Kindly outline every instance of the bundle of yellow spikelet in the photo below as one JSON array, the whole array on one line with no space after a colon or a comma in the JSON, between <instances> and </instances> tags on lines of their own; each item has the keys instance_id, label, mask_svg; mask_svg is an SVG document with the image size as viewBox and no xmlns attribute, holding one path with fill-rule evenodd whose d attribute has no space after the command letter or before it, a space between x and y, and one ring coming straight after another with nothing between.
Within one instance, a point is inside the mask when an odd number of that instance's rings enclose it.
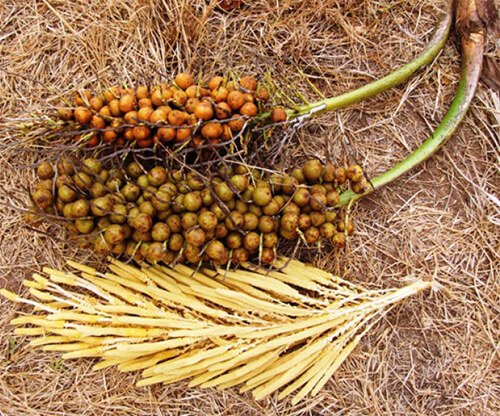
<instances>
[{"instance_id":1,"label":"bundle of yellow spikelet","mask_svg":"<svg viewBox=\"0 0 500 416\"><path fill-rule=\"evenodd\" d=\"M63 359L87 357L100 358L94 369L117 365L121 371L143 370L143 379L137 383L141 386L190 379L190 386L227 388L241 383L241 391L251 390L258 400L282 387L279 399L296 392L293 402L297 402L309 393L313 395L319 391L359 342L370 326L388 311L386 307L431 286L430 282L417 281L403 288L380 291L368 290L309 265L281 257L272 271L253 269L250 265L235 271L201 269L195 270L182 264L174 267L144 265L141 269L112 259L107 273L101 273L92 268L68 261L74 272L44 269L45 277L34 273L32 281L23 281L36 301L25 299L4 289L0 293L13 301L31 304L38 313L16 318L11 323L23 325L15 330L17 334L36 336L31 342L31 346L41 346L44 350L64 352Z\"/></svg>"}]
</instances>

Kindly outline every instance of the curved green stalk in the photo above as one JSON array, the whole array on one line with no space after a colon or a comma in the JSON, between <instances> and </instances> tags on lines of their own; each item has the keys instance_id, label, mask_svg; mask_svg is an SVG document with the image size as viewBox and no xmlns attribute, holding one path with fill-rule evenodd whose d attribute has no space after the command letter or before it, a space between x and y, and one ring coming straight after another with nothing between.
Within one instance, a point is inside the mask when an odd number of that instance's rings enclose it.
<instances>
[{"instance_id":1,"label":"curved green stalk","mask_svg":"<svg viewBox=\"0 0 500 416\"><path fill-rule=\"evenodd\" d=\"M432 135L416 150L404 160L371 181L373 186L370 190L363 194L356 194L351 191L347 191L342 194L337 207L344 206L370 193L396 179L417 165L425 160L439 149L450 138L465 115L474 96L481 71L483 57L485 36L484 30L476 33L472 33L467 37L462 38L462 71L455 97L447 113Z\"/></svg>"},{"instance_id":2,"label":"curved green stalk","mask_svg":"<svg viewBox=\"0 0 500 416\"><path fill-rule=\"evenodd\" d=\"M388 75L380 79L370 83L360 88L343 94L339 96L328 98L309 104L299 106L293 109L288 109L287 112L289 119L293 119L308 115L317 114L346 107L385 91L404 82L409 78L421 67L428 64L435 58L446 42L451 27L452 17L452 13L451 2L448 2L445 16L441 21L425 50L413 61L396 70ZM270 113L265 113L260 116L261 119L266 119Z\"/></svg>"}]
</instances>

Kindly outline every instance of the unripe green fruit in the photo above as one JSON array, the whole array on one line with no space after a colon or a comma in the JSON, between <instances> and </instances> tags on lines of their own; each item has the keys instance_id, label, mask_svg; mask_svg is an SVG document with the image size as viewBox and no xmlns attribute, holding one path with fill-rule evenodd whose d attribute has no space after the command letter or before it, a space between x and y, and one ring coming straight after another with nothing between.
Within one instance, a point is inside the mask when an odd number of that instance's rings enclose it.
<instances>
[{"instance_id":1,"label":"unripe green fruit","mask_svg":"<svg viewBox=\"0 0 500 416\"><path fill-rule=\"evenodd\" d=\"M337 191L333 190L332 190L327 193L327 201L326 205L330 207L333 207L339 203L340 197Z\"/></svg>"},{"instance_id":2,"label":"unripe green fruit","mask_svg":"<svg viewBox=\"0 0 500 416\"><path fill-rule=\"evenodd\" d=\"M199 215L198 222L201 228L206 231L215 229L217 225L218 221L216 216L213 212L209 211L206 211Z\"/></svg>"},{"instance_id":3,"label":"unripe green fruit","mask_svg":"<svg viewBox=\"0 0 500 416\"><path fill-rule=\"evenodd\" d=\"M302 207L307 206L305 205L309 204L310 199L310 195L309 191L305 188L299 188L296 192L293 197L293 201L297 206Z\"/></svg>"},{"instance_id":4,"label":"unripe green fruit","mask_svg":"<svg viewBox=\"0 0 500 416\"><path fill-rule=\"evenodd\" d=\"M327 196L321 193L316 193L311 196L310 202L310 206L312 210L318 211L322 211L326 208L327 202Z\"/></svg>"},{"instance_id":5,"label":"unripe green fruit","mask_svg":"<svg viewBox=\"0 0 500 416\"><path fill-rule=\"evenodd\" d=\"M153 218L155 217L157 212L153 205L151 201L145 201L139 205L139 208L140 212L148 215Z\"/></svg>"},{"instance_id":6,"label":"unripe green fruit","mask_svg":"<svg viewBox=\"0 0 500 416\"><path fill-rule=\"evenodd\" d=\"M102 165L100 161L94 158L88 158L83 161L82 168L82 170L86 173L90 175L97 175L101 173L102 169Z\"/></svg>"},{"instance_id":7,"label":"unripe green fruit","mask_svg":"<svg viewBox=\"0 0 500 416\"><path fill-rule=\"evenodd\" d=\"M43 162L45 163L40 164L37 169L37 175L40 179L44 180L47 179L51 179L54 175L54 170L51 164L47 162Z\"/></svg>"},{"instance_id":8,"label":"unripe green fruit","mask_svg":"<svg viewBox=\"0 0 500 416\"><path fill-rule=\"evenodd\" d=\"M213 203L213 196L212 198L211 192L209 188L204 188L201 192L200 194L202 199L202 202L205 207L208 207L212 205Z\"/></svg>"},{"instance_id":9,"label":"unripe green fruit","mask_svg":"<svg viewBox=\"0 0 500 416\"><path fill-rule=\"evenodd\" d=\"M271 200L268 204L263 207L262 206L262 211L265 215L272 216L276 215L279 213L280 209L280 205L277 201L273 200Z\"/></svg>"},{"instance_id":10,"label":"unripe green fruit","mask_svg":"<svg viewBox=\"0 0 500 416\"><path fill-rule=\"evenodd\" d=\"M152 237L150 232L149 231L145 232L137 231L139 230L134 230L132 233L132 240L136 242L147 242L151 241Z\"/></svg>"},{"instance_id":11,"label":"unripe green fruit","mask_svg":"<svg viewBox=\"0 0 500 416\"><path fill-rule=\"evenodd\" d=\"M345 247L346 243L346 239L344 234L340 233L338 233L334 235L331 240L332 244L335 248L341 248Z\"/></svg>"},{"instance_id":12,"label":"unripe green fruit","mask_svg":"<svg viewBox=\"0 0 500 416\"><path fill-rule=\"evenodd\" d=\"M248 212L243 215L244 220L243 229L247 231L255 230L259 225L259 220L258 216L251 212Z\"/></svg>"},{"instance_id":13,"label":"unripe green fruit","mask_svg":"<svg viewBox=\"0 0 500 416\"><path fill-rule=\"evenodd\" d=\"M94 250L97 254L102 255L106 255L110 253L111 253L112 248L111 244L108 243L102 235L98 235L95 240L94 243Z\"/></svg>"},{"instance_id":14,"label":"unripe green fruit","mask_svg":"<svg viewBox=\"0 0 500 416\"><path fill-rule=\"evenodd\" d=\"M172 233L180 233L182 230L182 225L181 218L180 216L176 214L172 214L172 215L168 217L166 221Z\"/></svg>"},{"instance_id":15,"label":"unripe green fruit","mask_svg":"<svg viewBox=\"0 0 500 416\"><path fill-rule=\"evenodd\" d=\"M325 222L326 218L324 213L319 211L314 211L310 213L310 214L312 225L315 227L319 227Z\"/></svg>"},{"instance_id":16,"label":"unripe green fruit","mask_svg":"<svg viewBox=\"0 0 500 416\"><path fill-rule=\"evenodd\" d=\"M196 227L190 229L185 232L185 238L187 242L193 245L198 247L202 246L205 242L206 241L206 237L205 232L200 228Z\"/></svg>"},{"instance_id":17,"label":"unripe green fruit","mask_svg":"<svg viewBox=\"0 0 500 416\"><path fill-rule=\"evenodd\" d=\"M32 197L34 202L40 209L45 210L52 206L53 201L53 197L51 192L49 190L43 189L38 189L33 193Z\"/></svg>"},{"instance_id":18,"label":"unripe green fruit","mask_svg":"<svg viewBox=\"0 0 500 416\"><path fill-rule=\"evenodd\" d=\"M225 243L226 241L226 246L231 249L236 249L240 248L243 244L243 238L241 234L233 231L234 232L230 232L226 238Z\"/></svg>"},{"instance_id":19,"label":"unripe green fruit","mask_svg":"<svg viewBox=\"0 0 500 416\"><path fill-rule=\"evenodd\" d=\"M320 233L317 227L311 227L306 230L305 230L304 234L307 244L311 245L316 243L319 241Z\"/></svg>"},{"instance_id":20,"label":"unripe green fruit","mask_svg":"<svg viewBox=\"0 0 500 416\"><path fill-rule=\"evenodd\" d=\"M101 217L107 215L112 212L111 211L113 206L113 203L110 198L105 197L101 197L91 201L90 206L91 204L91 211L93 215Z\"/></svg>"},{"instance_id":21,"label":"unripe green fruit","mask_svg":"<svg viewBox=\"0 0 500 416\"><path fill-rule=\"evenodd\" d=\"M87 234L91 233L94 229L94 221L91 219L79 219L75 220L74 224L79 233L83 234Z\"/></svg>"},{"instance_id":22,"label":"unripe green fruit","mask_svg":"<svg viewBox=\"0 0 500 416\"><path fill-rule=\"evenodd\" d=\"M324 169L324 171L322 176L322 180L325 182L333 182L335 179L335 168L333 165L329 164L327 164Z\"/></svg>"},{"instance_id":23,"label":"unripe green fruit","mask_svg":"<svg viewBox=\"0 0 500 416\"><path fill-rule=\"evenodd\" d=\"M204 187L205 185L201 177L193 172L189 172L187 175L187 181L188 185L192 190L197 191L201 191Z\"/></svg>"},{"instance_id":24,"label":"unripe green fruit","mask_svg":"<svg viewBox=\"0 0 500 416\"><path fill-rule=\"evenodd\" d=\"M336 228L333 223L327 222L326 222L321 226L320 231L321 237L325 238L330 239L336 234Z\"/></svg>"},{"instance_id":25,"label":"unripe green fruit","mask_svg":"<svg viewBox=\"0 0 500 416\"><path fill-rule=\"evenodd\" d=\"M151 169L147 175L148 181L150 185L157 187L167 182L167 172L163 167L157 166L152 169Z\"/></svg>"},{"instance_id":26,"label":"unripe green fruit","mask_svg":"<svg viewBox=\"0 0 500 416\"><path fill-rule=\"evenodd\" d=\"M84 217L88 215L90 210L90 205L88 201L83 199L80 199L72 203L71 214L72 218L79 218Z\"/></svg>"},{"instance_id":27,"label":"unripe green fruit","mask_svg":"<svg viewBox=\"0 0 500 416\"><path fill-rule=\"evenodd\" d=\"M128 210L126 206L122 204L114 204L112 208L112 214L110 214L109 218L112 223L118 224L122 224L126 222L127 218Z\"/></svg>"},{"instance_id":28,"label":"unripe green fruit","mask_svg":"<svg viewBox=\"0 0 500 416\"><path fill-rule=\"evenodd\" d=\"M144 173L140 164L136 162L132 162L130 163L129 163L126 169L126 172L129 177L133 179L137 179L139 177Z\"/></svg>"},{"instance_id":29,"label":"unripe green fruit","mask_svg":"<svg viewBox=\"0 0 500 416\"><path fill-rule=\"evenodd\" d=\"M184 239L182 235L177 233L171 235L168 241L168 248L173 251L175 252L179 252L182 248L184 244Z\"/></svg>"},{"instance_id":30,"label":"unripe green fruit","mask_svg":"<svg viewBox=\"0 0 500 416\"><path fill-rule=\"evenodd\" d=\"M156 222L158 223L155 223L151 231L152 240L160 242L166 241L169 238L170 234L170 229L166 223L160 222Z\"/></svg>"},{"instance_id":31,"label":"unripe green fruit","mask_svg":"<svg viewBox=\"0 0 500 416\"><path fill-rule=\"evenodd\" d=\"M346 174L347 178L354 182L357 182L363 179L363 171L361 167L361 166L355 164L348 166Z\"/></svg>"},{"instance_id":32,"label":"unripe green fruit","mask_svg":"<svg viewBox=\"0 0 500 416\"><path fill-rule=\"evenodd\" d=\"M149 214L140 213L134 218L132 226L137 230L141 232L145 232L149 231L152 227L152 218Z\"/></svg>"},{"instance_id":33,"label":"unripe green fruit","mask_svg":"<svg viewBox=\"0 0 500 416\"><path fill-rule=\"evenodd\" d=\"M137 178L137 184L142 190L150 185L148 178L148 177L145 173Z\"/></svg>"},{"instance_id":34,"label":"unripe green fruit","mask_svg":"<svg viewBox=\"0 0 500 416\"><path fill-rule=\"evenodd\" d=\"M181 218L181 223L183 230L187 230L193 227L198 224L198 216L196 213L190 212L186 212L188 213L183 214Z\"/></svg>"},{"instance_id":35,"label":"unripe green fruit","mask_svg":"<svg viewBox=\"0 0 500 416\"><path fill-rule=\"evenodd\" d=\"M225 250L224 246L221 242L217 240L213 240L208 244L206 249L206 253L210 259L215 261L219 260L219 261L223 258Z\"/></svg>"},{"instance_id":36,"label":"unripe green fruit","mask_svg":"<svg viewBox=\"0 0 500 416\"><path fill-rule=\"evenodd\" d=\"M116 224L111 224L106 230L104 234L106 241L112 245L118 244L124 241L125 237L125 234L123 229L120 225Z\"/></svg>"},{"instance_id":37,"label":"unripe green fruit","mask_svg":"<svg viewBox=\"0 0 500 416\"><path fill-rule=\"evenodd\" d=\"M266 205L270 202L272 198L272 194L270 189L267 187L258 187L253 191L252 195L252 199L255 204L262 207Z\"/></svg>"},{"instance_id":38,"label":"unripe green fruit","mask_svg":"<svg viewBox=\"0 0 500 416\"><path fill-rule=\"evenodd\" d=\"M58 190L57 195L58 193L58 198L65 202L70 202L74 201L77 197L77 194L73 189L66 185L62 185Z\"/></svg>"},{"instance_id":39,"label":"unripe green fruit","mask_svg":"<svg viewBox=\"0 0 500 416\"><path fill-rule=\"evenodd\" d=\"M231 181L236 188L241 192L245 192L247 189L249 184L247 179L246 176L240 175L235 175L231 177Z\"/></svg>"},{"instance_id":40,"label":"unripe green fruit","mask_svg":"<svg viewBox=\"0 0 500 416\"><path fill-rule=\"evenodd\" d=\"M132 202L137 200L141 193L141 189L135 184L131 182L129 182L123 186L121 190L121 192L127 201Z\"/></svg>"},{"instance_id":41,"label":"unripe green fruit","mask_svg":"<svg viewBox=\"0 0 500 416\"><path fill-rule=\"evenodd\" d=\"M225 182L224 182L217 184L215 187L215 191L216 195L220 198L221 201L226 202L230 201L234 196L234 193Z\"/></svg>"},{"instance_id":42,"label":"unripe green fruit","mask_svg":"<svg viewBox=\"0 0 500 416\"><path fill-rule=\"evenodd\" d=\"M323 172L323 167L321 163L317 160L310 160L305 163L303 169L305 179L311 183L317 182L321 176Z\"/></svg>"},{"instance_id":43,"label":"unripe green fruit","mask_svg":"<svg viewBox=\"0 0 500 416\"><path fill-rule=\"evenodd\" d=\"M296 168L292 170L292 176L296 179L299 184L302 184L306 182L306 179L304 175L303 169L300 168Z\"/></svg>"},{"instance_id":44,"label":"unripe green fruit","mask_svg":"<svg viewBox=\"0 0 500 416\"><path fill-rule=\"evenodd\" d=\"M257 251L260 245L260 235L255 232L249 232L249 233L245 235L243 243L245 248L246 249L251 253L253 253Z\"/></svg>"},{"instance_id":45,"label":"unripe green fruit","mask_svg":"<svg viewBox=\"0 0 500 416\"><path fill-rule=\"evenodd\" d=\"M303 213L299 215L298 220L298 225L301 230L305 230L312 226L312 224L310 216L307 214Z\"/></svg>"},{"instance_id":46,"label":"unripe green fruit","mask_svg":"<svg viewBox=\"0 0 500 416\"><path fill-rule=\"evenodd\" d=\"M164 245L158 242L154 242L149 245L148 250L146 256L147 261L154 264L163 260L164 260L167 254L167 250L164 246Z\"/></svg>"},{"instance_id":47,"label":"unripe green fruit","mask_svg":"<svg viewBox=\"0 0 500 416\"><path fill-rule=\"evenodd\" d=\"M186 194L183 201L183 204L186 210L194 212L198 211L201 208L202 204L202 200L201 196L199 192L190 192Z\"/></svg>"},{"instance_id":48,"label":"unripe green fruit","mask_svg":"<svg viewBox=\"0 0 500 416\"><path fill-rule=\"evenodd\" d=\"M102 197L107 194L107 190L105 186L101 183L99 182L95 182L91 187L89 192L92 198L97 198Z\"/></svg>"},{"instance_id":49,"label":"unripe green fruit","mask_svg":"<svg viewBox=\"0 0 500 416\"><path fill-rule=\"evenodd\" d=\"M220 239L222 239L226 237L228 233L228 230L224 223L219 223L215 229L215 238Z\"/></svg>"},{"instance_id":50,"label":"unripe green fruit","mask_svg":"<svg viewBox=\"0 0 500 416\"><path fill-rule=\"evenodd\" d=\"M268 233L273 231L275 227L275 226L274 222L272 218L268 216L261 216L259 220L259 230L263 233Z\"/></svg>"},{"instance_id":51,"label":"unripe green fruit","mask_svg":"<svg viewBox=\"0 0 500 416\"><path fill-rule=\"evenodd\" d=\"M243 247L239 247L241 248L238 248L233 251L232 260L235 264L239 264L247 262L249 257L249 253L248 250Z\"/></svg>"},{"instance_id":52,"label":"unripe green fruit","mask_svg":"<svg viewBox=\"0 0 500 416\"><path fill-rule=\"evenodd\" d=\"M225 224L229 231L230 230L236 230L241 229L244 223L244 218L242 214L240 212L236 211L231 211L225 219Z\"/></svg>"},{"instance_id":53,"label":"unripe green fruit","mask_svg":"<svg viewBox=\"0 0 500 416\"><path fill-rule=\"evenodd\" d=\"M272 248L277 246L278 244L278 234L274 231L269 233L263 234L263 246L268 248Z\"/></svg>"},{"instance_id":54,"label":"unripe green fruit","mask_svg":"<svg viewBox=\"0 0 500 416\"><path fill-rule=\"evenodd\" d=\"M281 229L291 232L297 229L299 225L299 218L296 214L288 213L287 213L282 216L281 221Z\"/></svg>"}]
</instances>

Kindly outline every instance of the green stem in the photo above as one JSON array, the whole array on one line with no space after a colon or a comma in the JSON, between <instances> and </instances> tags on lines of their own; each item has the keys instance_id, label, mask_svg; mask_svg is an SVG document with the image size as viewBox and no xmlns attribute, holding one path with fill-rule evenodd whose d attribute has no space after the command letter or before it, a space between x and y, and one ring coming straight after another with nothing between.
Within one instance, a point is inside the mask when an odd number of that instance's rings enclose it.
<instances>
[{"instance_id":1,"label":"green stem","mask_svg":"<svg viewBox=\"0 0 500 416\"><path fill-rule=\"evenodd\" d=\"M431 137L424 141L422 145L404 160L371 181L373 186L370 190L363 194L356 194L351 191L347 191L342 194L337 207L341 207L370 193L396 179L416 166L425 160L439 149L450 138L465 115L474 96L481 71L484 50L485 32L471 33L469 36L462 39L462 71L455 97L448 111L439 125L434 132Z\"/></svg>"},{"instance_id":2,"label":"green stem","mask_svg":"<svg viewBox=\"0 0 500 416\"><path fill-rule=\"evenodd\" d=\"M438 26L433 37L422 54L413 61L396 70L388 75L380 79L370 83L360 88L338 96L325 99L309 104L298 106L293 109L286 110L289 118L295 118L309 114L317 114L346 107L385 91L404 82L409 78L421 67L430 63L437 55L444 45L448 36L451 26L452 19L451 2L448 2L446 14ZM258 118L266 119L270 113L264 113Z\"/></svg>"}]
</instances>

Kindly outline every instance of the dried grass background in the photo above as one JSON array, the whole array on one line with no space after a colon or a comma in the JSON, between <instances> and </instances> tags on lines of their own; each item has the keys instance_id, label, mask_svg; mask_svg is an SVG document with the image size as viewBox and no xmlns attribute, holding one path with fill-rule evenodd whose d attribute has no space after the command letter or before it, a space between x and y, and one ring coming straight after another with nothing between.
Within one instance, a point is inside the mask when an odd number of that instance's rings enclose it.
<instances>
[{"instance_id":1,"label":"dried grass background","mask_svg":"<svg viewBox=\"0 0 500 416\"><path fill-rule=\"evenodd\" d=\"M5 415L464 415L495 415L500 413L499 318L499 151L500 97L482 84L466 119L446 147L425 164L383 190L357 204L354 210L357 232L342 255L303 253L302 258L373 288L402 285L407 275L437 281L443 289L407 300L375 327L318 396L293 407L287 401L277 402L274 397L258 402L234 388L223 392L187 388L187 383L145 388L134 387L137 376L110 369L91 373L92 360L61 362L56 354L28 350L26 338L15 336L9 322L21 308L2 300L0 351L0 414ZM296 74L296 64L325 95L338 94L373 80L415 57L422 50L445 4L440 0L362 1L348 0L248 0L229 14L217 8L216 1L160 0L69 0L3 0L0 4L0 117L17 117L61 104L47 88L67 93L75 86L95 85L97 77L106 86L120 79L139 82L186 70L210 76L229 67L244 72L263 73L269 67L292 80L298 89L310 99L317 98L304 79ZM404 85L349 109L315 118L295 134L275 163L279 169L293 167L311 155L336 163L359 161L373 177L416 148L440 121L452 99L460 68L459 52L453 35L437 60ZM3 207L0 214L0 285L20 291L20 281L43 266L62 267L67 257L95 264L98 260L91 254L66 244L62 233L43 227L50 235L37 234L25 228L20 214ZM20 168L34 162L37 156L0 149L0 200L34 180L32 171ZM487 54L498 55L498 45L490 41ZM1 144L9 140L9 132L1 131Z\"/></svg>"}]
</instances>

